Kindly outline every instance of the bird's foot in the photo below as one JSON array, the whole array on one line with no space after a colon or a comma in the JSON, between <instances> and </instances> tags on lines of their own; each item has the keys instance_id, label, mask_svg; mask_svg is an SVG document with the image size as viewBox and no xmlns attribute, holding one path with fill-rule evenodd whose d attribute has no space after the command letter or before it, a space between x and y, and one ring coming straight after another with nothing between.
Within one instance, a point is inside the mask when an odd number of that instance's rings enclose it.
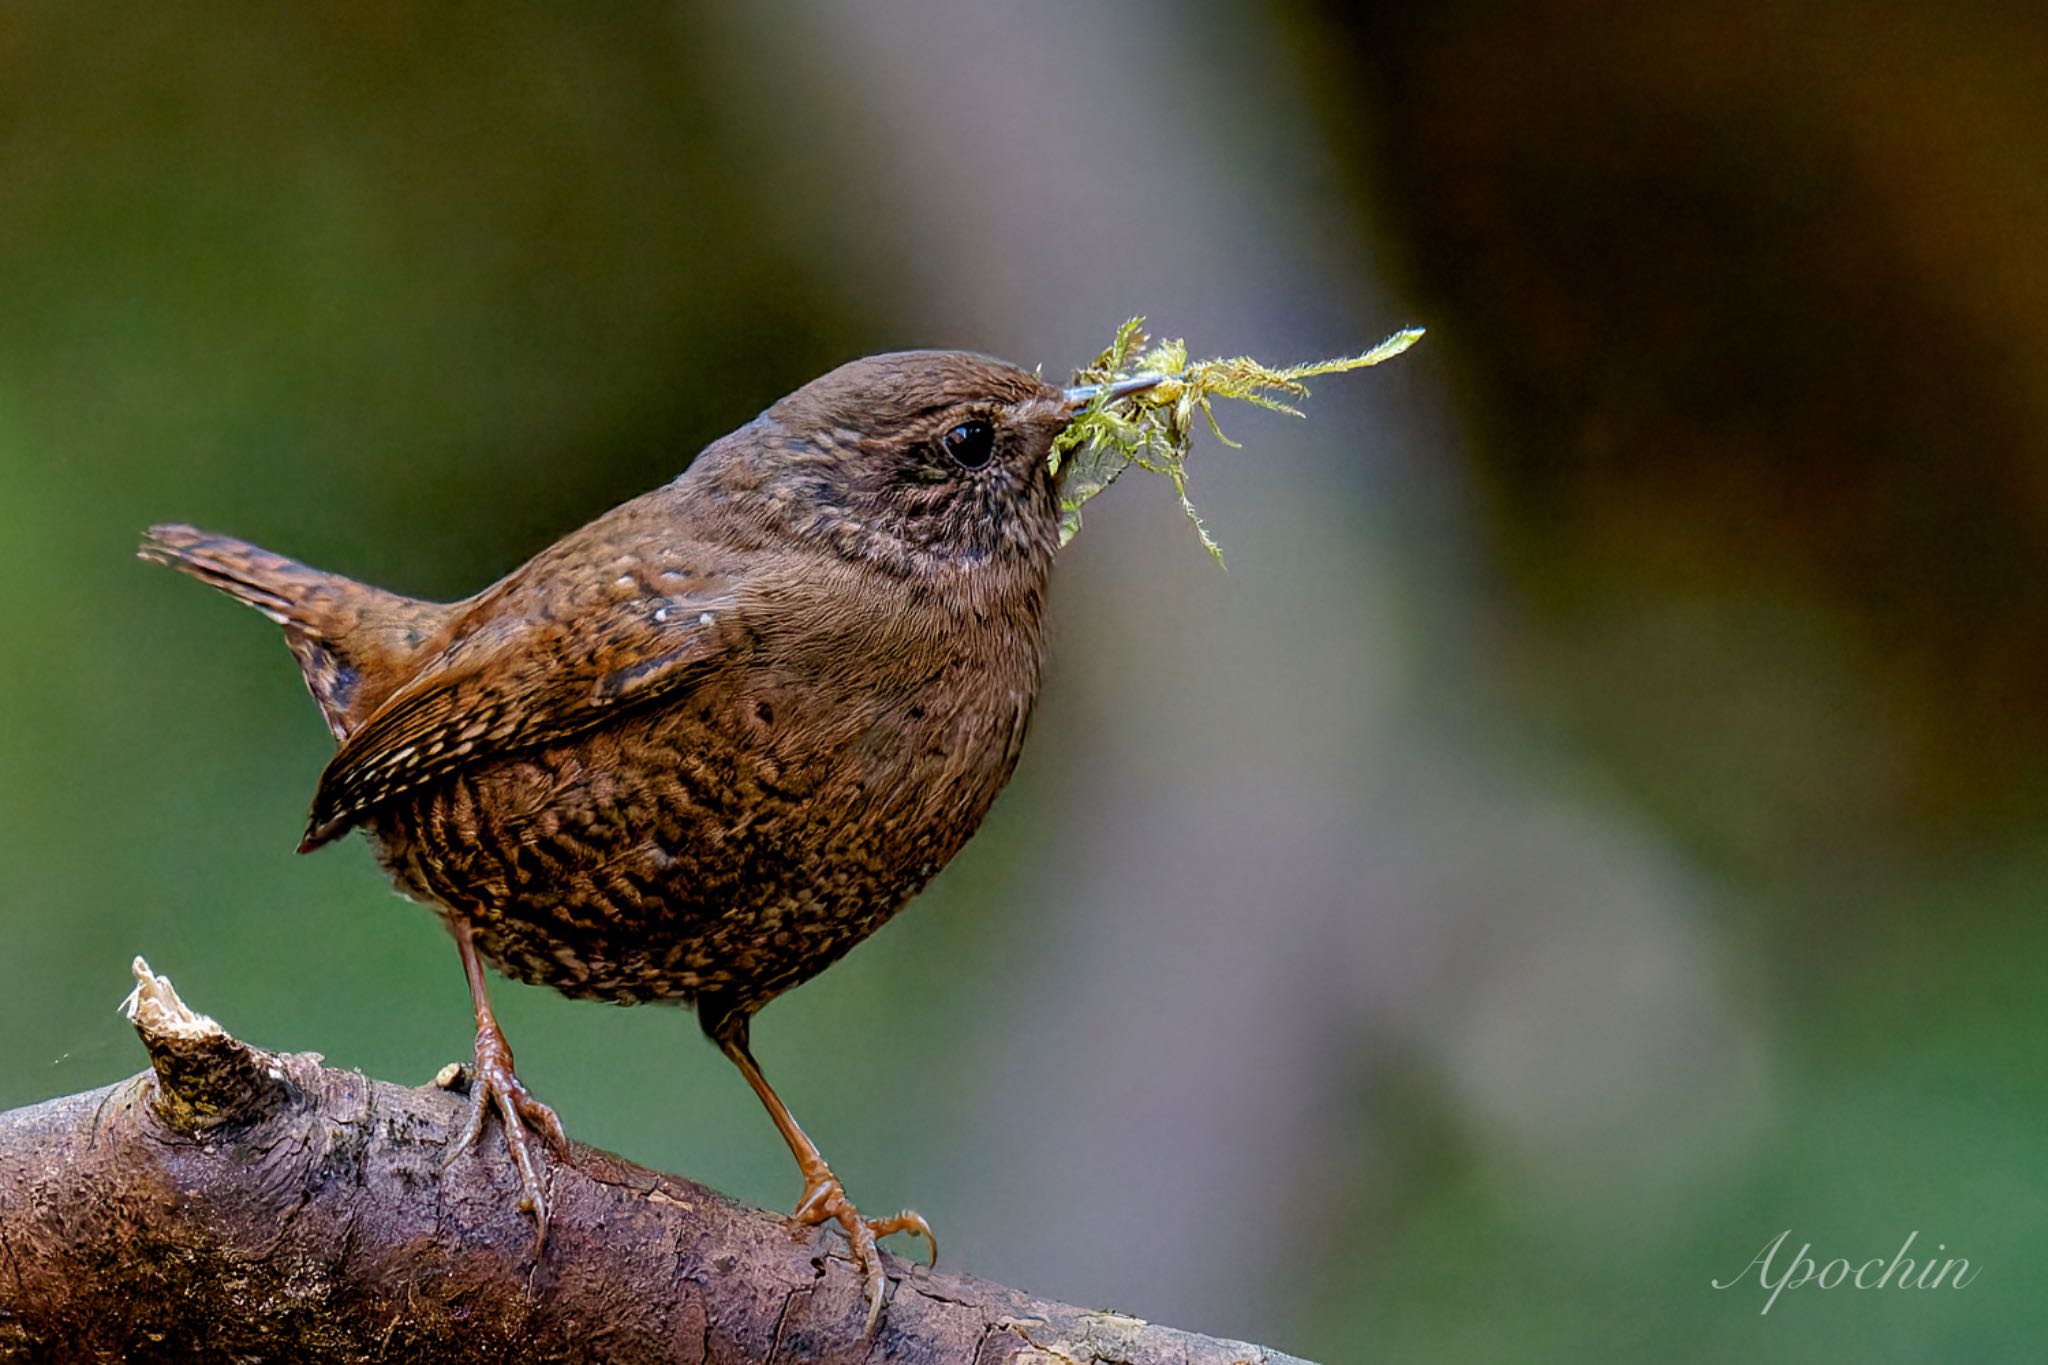
<instances>
[{"instance_id":1,"label":"bird's foot","mask_svg":"<svg viewBox=\"0 0 2048 1365\"><path fill-rule=\"evenodd\" d=\"M489 1115L494 1109L502 1119L508 1148L521 1182L520 1211L533 1214L536 1224L535 1253L537 1257L544 1246L548 1225L548 1208L544 1183L545 1161L544 1144L565 1155L569 1144L559 1119L551 1107L535 1098L514 1073L512 1053L502 1032L492 1020L479 1026L470 1086L470 1110L464 1129L446 1158L450 1165L478 1141Z\"/></svg>"},{"instance_id":2,"label":"bird's foot","mask_svg":"<svg viewBox=\"0 0 2048 1365\"><path fill-rule=\"evenodd\" d=\"M923 1237L929 1245L931 1263L936 1265L936 1238L924 1217L908 1209L888 1218L865 1219L847 1197L839 1179L821 1165L814 1171L807 1171L805 1192L791 1218L800 1227L812 1227L828 1222L837 1222L848 1238L853 1259L870 1302L866 1328L872 1333L881 1313L886 1285L877 1247L877 1238L903 1232Z\"/></svg>"}]
</instances>

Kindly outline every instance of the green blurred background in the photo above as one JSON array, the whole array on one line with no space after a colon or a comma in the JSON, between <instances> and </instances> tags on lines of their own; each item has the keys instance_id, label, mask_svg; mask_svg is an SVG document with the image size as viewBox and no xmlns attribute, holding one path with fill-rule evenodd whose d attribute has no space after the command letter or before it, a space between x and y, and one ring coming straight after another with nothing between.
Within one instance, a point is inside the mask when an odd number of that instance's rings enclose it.
<instances>
[{"instance_id":1,"label":"green blurred background","mask_svg":"<svg viewBox=\"0 0 2048 1365\"><path fill-rule=\"evenodd\" d=\"M2039 1360L2046 1335L2048 840L2048 29L2035 5L1844 3L1053 4L149 6L42 2L0 11L0 936L0 1108L109 1082L141 1062L115 1006L137 951L242 1036L409 1081L466 1052L471 1026L455 955L431 917L393 896L358 842L303 860L290 852L329 743L271 626L129 555L144 524L185 518L419 595L463 595L606 506L672 476L700 445L839 359L903 345L971 346L1062 373L1136 311L1205 350L1287 359L1355 349L1412 320L1432 336L1395 366L1320 386L1308 425L1243 416L1244 451L1200 450L1195 492L1233 563L1216 574L1160 489L1129 484L1098 504L1057 574L1054 666L1025 764L981 836L902 919L756 1027L763 1063L868 1208L920 1207L958 1266L1037 1290L1334 1360ZM672 1010L603 1008L501 983L495 996L525 1077L581 1138L778 1208L797 1194L789 1159L736 1073ZM1715 1291L1782 1229L1824 1258L1889 1256L1910 1231L1983 1268L1967 1290L1921 1292Z\"/></svg>"}]
</instances>

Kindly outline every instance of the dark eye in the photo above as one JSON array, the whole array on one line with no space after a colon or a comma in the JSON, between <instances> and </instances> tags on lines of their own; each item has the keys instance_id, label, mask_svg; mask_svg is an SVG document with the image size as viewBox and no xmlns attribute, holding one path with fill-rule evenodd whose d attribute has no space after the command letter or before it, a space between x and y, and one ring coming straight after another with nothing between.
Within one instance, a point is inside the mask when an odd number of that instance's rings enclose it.
<instances>
[{"instance_id":1,"label":"dark eye","mask_svg":"<svg viewBox=\"0 0 2048 1365\"><path fill-rule=\"evenodd\" d=\"M993 454L994 432L990 423L980 419L974 419L958 425L949 430L941 440L947 455L960 466L967 469L978 469L987 465Z\"/></svg>"}]
</instances>

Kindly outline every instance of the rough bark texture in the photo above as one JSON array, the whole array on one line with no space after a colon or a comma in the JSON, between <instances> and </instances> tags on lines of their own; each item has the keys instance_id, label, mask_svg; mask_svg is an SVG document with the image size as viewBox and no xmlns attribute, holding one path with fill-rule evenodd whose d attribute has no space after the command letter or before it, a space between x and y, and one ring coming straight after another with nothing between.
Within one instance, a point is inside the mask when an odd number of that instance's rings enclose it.
<instances>
[{"instance_id":1,"label":"rough bark texture","mask_svg":"<svg viewBox=\"0 0 2048 1365\"><path fill-rule=\"evenodd\" d=\"M461 1128L466 1100L439 1087L405 1088L322 1066L318 1054L272 1054L240 1042L189 1009L138 960L139 988L129 1004L154 1069L112 1086L0 1115L0 1361L213 1360L518 1362L1023 1361L1196 1365L1289 1361L1276 1353L1056 1303L890 1258L891 1299L876 1334L864 1337L860 1280L837 1240L793 1236L780 1218L588 1147L552 1166L552 1231L539 1261L495 1122L477 1152L442 1170L444 1147Z\"/></svg>"}]
</instances>

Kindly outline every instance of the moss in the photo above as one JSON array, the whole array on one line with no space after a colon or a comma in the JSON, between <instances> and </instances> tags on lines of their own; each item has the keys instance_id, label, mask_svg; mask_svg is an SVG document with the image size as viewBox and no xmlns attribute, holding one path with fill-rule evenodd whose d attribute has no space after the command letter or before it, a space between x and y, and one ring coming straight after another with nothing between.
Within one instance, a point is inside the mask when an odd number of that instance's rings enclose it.
<instances>
[{"instance_id":1,"label":"moss","mask_svg":"<svg viewBox=\"0 0 2048 1365\"><path fill-rule=\"evenodd\" d=\"M1307 379L1376 365L1404 352L1425 333L1421 327L1405 328L1361 354L1275 369L1245 356L1190 362L1184 339L1151 344L1140 317L1122 325L1111 344L1093 362L1075 373L1074 384L1099 390L1055 442L1050 456L1053 472L1061 477L1062 545L1071 540L1081 525L1081 507L1133 466L1170 479L1186 514L1211 555L1221 564L1223 556L1187 496L1187 462L1198 415L1224 445L1237 446L1220 429L1213 411L1214 399L1230 399L1298 417L1304 415L1287 400L1308 397ZM1115 385L1157 376L1154 386L1118 396Z\"/></svg>"}]
</instances>

